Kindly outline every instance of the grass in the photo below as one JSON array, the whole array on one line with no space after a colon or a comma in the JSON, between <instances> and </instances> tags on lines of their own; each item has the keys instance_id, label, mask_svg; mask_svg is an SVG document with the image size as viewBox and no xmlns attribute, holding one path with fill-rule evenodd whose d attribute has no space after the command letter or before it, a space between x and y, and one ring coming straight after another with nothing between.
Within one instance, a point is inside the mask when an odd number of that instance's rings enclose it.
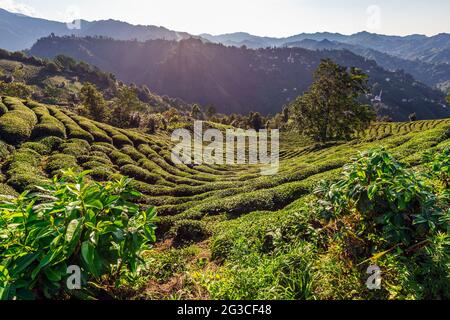
<instances>
[{"instance_id":1,"label":"grass","mask_svg":"<svg viewBox=\"0 0 450 320\"><path fill-rule=\"evenodd\" d=\"M450 119L404 123L377 123L353 141L319 145L291 134L281 136L280 167L277 175L268 177L261 176L258 166L221 166L209 165L197 166L175 165L171 162L170 151L172 143L167 132L149 135L135 131L119 129L78 116L68 110L32 102L3 97L0 109L0 194L13 195L50 178L62 169L91 170L90 177L101 182L125 175L135 178L134 185L144 194L140 200L143 204L156 206L159 218L157 234L160 243L146 254L147 267L139 281L142 285L135 291L136 297L165 298L266 299L402 299L426 297L427 288L414 289L409 267L392 255L386 255L379 263L390 285L379 293L370 292L365 287L366 274L363 267L349 264L349 250L329 241L328 226L321 225L321 217L309 206L314 197L310 194L320 180L337 178L344 164L359 151L383 146L398 159L411 167L421 168L424 151L436 152L450 145ZM183 288L168 285L183 278Z\"/></svg>"}]
</instances>

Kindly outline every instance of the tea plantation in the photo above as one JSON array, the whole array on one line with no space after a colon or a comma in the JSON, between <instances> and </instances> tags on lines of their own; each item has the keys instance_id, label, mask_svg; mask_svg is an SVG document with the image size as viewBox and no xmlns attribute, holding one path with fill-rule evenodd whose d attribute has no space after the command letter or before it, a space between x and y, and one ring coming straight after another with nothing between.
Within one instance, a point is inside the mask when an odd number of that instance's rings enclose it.
<instances>
[{"instance_id":1,"label":"tea plantation","mask_svg":"<svg viewBox=\"0 0 450 320\"><path fill-rule=\"evenodd\" d=\"M418 231L408 241L396 240L376 231L367 231L375 224L360 217L364 210L346 207L347 213L336 210L336 201L344 199L345 192L340 189L340 199L331 200L315 191L323 180L334 180L341 176L342 168L362 151L384 148L395 161L382 154L383 164L397 161L405 167L392 172L399 175L405 170L427 173L425 153L438 154L450 146L450 119L401 123L378 123L351 141L322 145L311 143L292 132L282 132L279 173L273 176L261 176L259 166L201 165L197 166L173 165L170 154L173 145L167 132L150 135L137 131L120 129L81 117L66 109L10 97L1 97L0 104L0 194L14 196L48 182L63 169L88 170L90 179L101 182L129 177L134 179L132 184L142 195L137 201L143 208L155 206L158 217L156 233L157 242L144 253L145 266L138 273L122 278L112 287L99 281L98 286L112 296L118 298L171 299L183 298L192 299L212 298L217 299L394 299L449 298L449 239L445 229L448 225L448 201L442 199L447 191L430 174L422 179L433 188L427 192L439 198L433 208L447 217L443 224L427 237ZM380 290L370 290L366 287L367 267L375 262L382 270L382 285ZM379 156L368 154L371 164ZM412 179L410 188L415 190L419 188ZM410 207L422 207L422 199ZM381 199L383 190L374 191ZM431 245L421 247L423 240Z\"/></svg>"}]
</instances>

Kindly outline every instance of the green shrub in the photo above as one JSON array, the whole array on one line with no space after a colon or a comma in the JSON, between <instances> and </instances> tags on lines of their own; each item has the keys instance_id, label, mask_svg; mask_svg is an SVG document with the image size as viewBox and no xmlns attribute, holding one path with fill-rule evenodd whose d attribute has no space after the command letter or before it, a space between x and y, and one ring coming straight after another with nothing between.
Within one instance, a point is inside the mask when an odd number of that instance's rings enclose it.
<instances>
[{"instance_id":1,"label":"green shrub","mask_svg":"<svg viewBox=\"0 0 450 320\"><path fill-rule=\"evenodd\" d=\"M64 141L64 140L58 137L53 136L49 136L39 140L38 142L45 145L48 149L53 150L51 151L58 149L60 146Z\"/></svg>"},{"instance_id":2,"label":"green shrub","mask_svg":"<svg viewBox=\"0 0 450 320\"><path fill-rule=\"evenodd\" d=\"M41 155L48 155L51 151L51 149L46 145L39 142L27 142L23 144L22 143L21 148L26 148L31 149L37 152Z\"/></svg>"},{"instance_id":3,"label":"green shrub","mask_svg":"<svg viewBox=\"0 0 450 320\"><path fill-rule=\"evenodd\" d=\"M48 107L54 117L64 124L68 132L68 136L71 138L75 138L88 141L89 142L94 142L94 138L90 133L83 129L72 119L63 112L58 109L58 108L51 106Z\"/></svg>"},{"instance_id":4,"label":"green shrub","mask_svg":"<svg viewBox=\"0 0 450 320\"><path fill-rule=\"evenodd\" d=\"M74 156L78 158L78 157L83 156L89 154L90 150L90 146L88 142L84 140L73 138L75 139L66 140L68 141L60 145L60 149L62 153Z\"/></svg>"},{"instance_id":5,"label":"green shrub","mask_svg":"<svg viewBox=\"0 0 450 320\"><path fill-rule=\"evenodd\" d=\"M80 127L81 127L87 131L93 136L95 141L97 142L101 142L112 143L113 139L109 137L107 133L100 129L93 123L87 119L85 119L81 117L75 116L77 117L74 117L77 121Z\"/></svg>"},{"instance_id":6,"label":"green shrub","mask_svg":"<svg viewBox=\"0 0 450 320\"><path fill-rule=\"evenodd\" d=\"M64 125L59 121L55 118L48 114L44 114L40 116L39 122L34 128L32 134L32 138L41 138L49 136L55 136L64 139L66 138L66 131Z\"/></svg>"},{"instance_id":7,"label":"green shrub","mask_svg":"<svg viewBox=\"0 0 450 320\"><path fill-rule=\"evenodd\" d=\"M37 123L37 117L35 113L30 109L24 105L20 99L12 98L5 98L5 104L9 105L10 112L13 112L27 122L31 128Z\"/></svg>"},{"instance_id":8,"label":"green shrub","mask_svg":"<svg viewBox=\"0 0 450 320\"><path fill-rule=\"evenodd\" d=\"M192 246L192 247L177 249L172 248L167 250L163 252L153 252L146 256L146 260L151 262L146 270L145 275L156 281L161 282L166 282L173 276L181 273L187 270L189 266L186 264L186 260L194 258L198 250ZM160 297L154 297L164 299L164 296Z\"/></svg>"},{"instance_id":9,"label":"green shrub","mask_svg":"<svg viewBox=\"0 0 450 320\"><path fill-rule=\"evenodd\" d=\"M133 145L132 141L126 136L122 134L117 134L112 137L114 145L115 146L119 148L121 148L127 145Z\"/></svg>"},{"instance_id":10,"label":"green shrub","mask_svg":"<svg viewBox=\"0 0 450 320\"><path fill-rule=\"evenodd\" d=\"M29 124L26 120L22 119L20 115L12 111L0 117L0 137L8 143L12 144L17 145L29 139L31 135L31 128Z\"/></svg>"},{"instance_id":11,"label":"green shrub","mask_svg":"<svg viewBox=\"0 0 450 320\"><path fill-rule=\"evenodd\" d=\"M115 147L111 144L104 143L100 142L96 142L92 144L91 150L101 152L105 154L109 154L114 151L117 151Z\"/></svg>"},{"instance_id":12,"label":"green shrub","mask_svg":"<svg viewBox=\"0 0 450 320\"><path fill-rule=\"evenodd\" d=\"M111 161L107 156L102 153L101 152L101 157L100 155L96 155L95 156L96 152L92 152L88 155L78 157L78 160L81 164L86 165L90 162L94 162L99 163L103 165L109 166L113 166L112 162Z\"/></svg>"},{"instance_id":13,"label":"green shrub","mask_svg":"<svg viewBox=\"0 0 450 320\"><path fill-rule=\"evenodd\" d=\"M45 169L52 177L61 173L61 170L73 169L75 170L80 169L78 165L77 160L74 156L66 154L52 154L48 159Z\"/></svg>"},{"instance_id":14,"label":"green shrub","mask_svg":"<svg viewBox=\"0 0 450 320\"><path fill-rule=\"evenodd\" d=\"M82 269L84 294L89 293L86 289L88 284L115 280L128 270L136 275L141 261L141 254L155 238L153 221L155 214L152 208L143 213L138 206L129 201L140 195L130 187L130 180L125 178L116 182L110 182L105 185L89 182L82 175L76 176L72 173L66 173L61 180L42 188L46 198L36 194L23 194L16 199L0 205L2 218L0 222L0 280L1 286L0 299L19 299L58 298L64 294L70 297L77 294L79 290L69 290L65 284L69 265L79 265ZM78 188L83 192L76 192Z\"/></svg>"},{"instance_id":15,"label":"green shrub","mask_svg":"<svg viewBox=\"0 0 450 320\"><path fill-rule=\"evenodd\" d=\"M9 106L10 110L12 110L0 117L0 137L8 143L16 145L20 143L29 139L31 135L32 130L37 122L37 118L33 111L26 107L22 103L19 99L9 98L5 98L4 101Z\"/></svg>"},{"instance_id":16,"label":"green shrub","mask_svg":"<svg viewBox=\"0 0 450 320\"><path fill-rule=\"evenodd\" d=\"M157 182L160 178L158 176L150 173L146 170L139 167L135 165L126 165L120 168L121 173L125 175L150 184Z\"/></svg>"},{"instance_id":17,"label":"green shrub","mask_svg":"<svg viewBox=\"0 0 450 320\"><path fill-rule=\"evenodd\" d=\"M450 188L450 148L446 148L440 152L431 153L431 152L424 154L424 161L428 162L428 166L432 175L440 180L443 184L446 189Z\"/></svg>"},{"instance_id":18,"label":"green shrub","mask_svg":"<svg viewBox=\"0 0 450 320\"><path fill-rule=\"evenodd\" d=\"M314 281L313 264L316 258L314 254L314 250L309 244L301 243L286 252L278 252L271 256L263 255L257 252L246 252L246 248L241 249L246 253L240 261L232 262L225 268L220 269L216 272L211 272L207 271L197 275L199 282L206 287L212 299L225 300L303 300L314 299L314 294L313 287Z\"/></svg>"},{"instance_id":19,"label":"green shrub","mask_svg":"<svg viewBox=\"0 0 450 320\"><path fill-rule=\"evenodd\" d=\"M193 220L180 220L175 223L171 231L174 236L174 244L178 246L183 246L188 245L194 243L200 242L206 239L210 236L210 232L207 228L205 223L201 221Z\"/></svg>"},{"instance_id":20,"label":"green shrub","mask_svg":"<svg viewBox=\"0 0 450 320\"><path fill-rule=\"evenodd\" d=\"M7 183L11 186L17 191L21 192L27 189L33 188L37 185L42 184L45 178L38 168L41 160L41 155L37 152L31 149L25 148L21 148L13 153L10 159L8 159L8 169L7 173L9 177Z\"/></svg>"},{"instance_id":21,"label":"green shrub","mask_svg":"<svg viewBox=\"0 0 450 320\"><path fill-rule=\"evenodd\" d=\"M28 173L24 172L26 173L17 173L13 175L8 179L7 183L11 186L16 190L20 192L33 189L38 186L44 184L47 180L43 177L37 175L33 172L34 173Z\"/></svg>"},{"instance_id":22,"label":"green shrub","mask_svg":"<svg viewBox=\"0 0 450 320\"><path fill-rule=\"evenodd\" d=\"M125 130L121 129L120 132L132 141L133 144L137 147L142 144L148 144L148 140L142 135L136 132L134 132L130 130Z\"/></svg>"},{"instance_id":23,"label":"green shrub","mask_svg":"<svg viewBox=\"0 0 450 320\"><path fill-rule=\"evenodd\" d=\"M131 164L135 164L135 163L130 156L119 151L115 150L114 151L110 153L111 159L113 159L114 163L119 166L129 165Z\"/></svg>"},{"instance_id":24,"label":"green shrub","mask_svg":"<svg viewBox=\"0 0 450 320\"><path fill-rule=\"evenodd\" d=\"M11 147L2 141L0 139L0 161L6 158L12 151L12 147Z\"/></svg>"},{"instance_id":25,"label":"green shrub","mask_svg":"<svg viewBox=\"0 0 450 320\"><path fill-rule=\"evenodd\" d=\"M94 179L97 181L107 181L111 180L112 177L116 176L115 172L109 167L99 165L91 168L90 171L89 175Z\"/></svg>"},{"instance_id":26,"label":"green shrub","mask_svg":"<svg viewBox=\"0 0 450 320\"><path fill-rule=\"evenodd\" d=\"M0 99L0 116L1 116L7 113L8 111L8 109L5 104L1 101L1 96Z\"/></svg>"},{"instance_id":27,"label":"green shrub","mask_svg":"<svg viewBox=\"0 0 450 320\"><path fill-rule=\"evenodd\" d=\"M1 183L0 184L0 199L2 195L5 196L17 196L18 194L13 188L8 185Z\"/></svg>"},{"instance_id":28,"label":"green shrub","mask_svg":"<svg viewBox=\"0 0 450 320\"><path fill-rule=\"evenodd\" d=\"M126 145L133 145L133 143L125 134L121 133L121 131L109 125L102 123L98 122L94 122L97 127L101 129L108 134L108 136L112 137L114 146L120 148Z\"/></svg>"},{"instance_id":29,"label":"green shrub","mask_svg":"<svg viewBox=\"0 0 450 320\"><path fill-rule=\"evenodd\" d=\"M127 145L122 148L121 151L122 152L130 156L133 160L137 162L142 159L146 159L147 158L133 147L134 146Z\"/></svg>"}]
</instances>

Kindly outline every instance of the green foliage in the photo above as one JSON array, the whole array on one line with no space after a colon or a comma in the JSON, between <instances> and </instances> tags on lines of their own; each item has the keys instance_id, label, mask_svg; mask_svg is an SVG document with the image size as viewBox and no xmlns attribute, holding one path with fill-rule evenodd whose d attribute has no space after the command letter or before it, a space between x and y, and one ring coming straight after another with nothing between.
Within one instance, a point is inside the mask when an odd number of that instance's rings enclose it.
<instances>
[{"instance_id":1,"label":"green foliage","mask_svg":"<svg viewBox=\"0 0 450 320\"><path fill-rule=\"evenodd\" d=\"M8 108L5 105L1 100L1 96L0 99L0 116L1 116L7 113L8 112Z\"/></svg>"},{"instance_id":2,"label":"green foliage","mask_svg":"<svg viewBox=\"0 0 450 320\"><path fill-rule=\"evenodd\" d=\"M195 220L181 220L176 222L171 232L174 234L174 241L175 245L182 246L188 245L194 243L200 242L206 239L210 236L210 232L204 222Z\"/></svg>"},{"instance_id":3,"label":"green foliage","mask_svg":"<svg viewBox=\"0 0 450 320\"><path fill-rule=\"evenodd\" d=\"M345 166L341 179L335 183L323 182L315 192L323 198L322 205L336 216L348 214L355 210L361 214L367 228L363 233L367 235L371 233L377 234L382 237L388 246L400 244L411 245L416 241L421 241L440 230L444 229L448 221L447 213L437 206L437 200L432 187L425 182L424 177L419 174L407 169L393 158L385 149L375 149L361 154L350 164Z\"/></svg>"},{"instance_id":4,"label":"green foliage","mask_svg":"<svg viewBox=\"0 0 450 320\"><path fill-rule=\"evenodd\" d=\"M38 124L34 128L32 134L32 138L44 138L48 136L52 136L59 137L65 139L66 137L66 131L64 125L58 120L52 116L50 114L47 108L43 105L30 101L28 101L27 104L34 112L38 116L39 120Z\"/></svg>"},{"instance_id":5,"label":"green foliage","mask_svg":"<svg viewBox=\"0 0 450 320\"><path fill-rule=\"evenodd\" d=\"M2 141L0 139L0 159L5 159L9 154L11 151L11 147Z\"/></svg>"},{"instance_id":6,"label":"green foliage","mask_svg":"<svg viewBox=\"0 0 450 320\"><path fill-rule=\"evenodd\" d=\"M125 86L120 88L118 94L112 114L111 123L115 126L121 128L130 126L130 122L132 113L138 110L143 106L137 95L136 88Z\"/></svg>"},{"instance_id":7,"label":"green foliage","mask_svg":"<svg viewBox=\"0 0 450 320\"><path fill-rule=\"evenodd\" d=\"M76 157L72 155L64 154L53 154L48 158L45 170L52 176L58 175L61 171L62 170L67 170L71 168L75 170L80 167L78 165Z\"/></svg>"},{"instance_id":8,"label":"green foliage","mask_svg":"<svg viewBox=\"0 0 450 320\"><path fill-rule=\"evenodd\" d=\"M194 257L198 250L197 250L193 246L179 249L174 249L172 248L166 251L162 252L153 252L144 258L147 262L147 269L145 275L154 280L162 282L167 281L171 277L182 272L187 270L186 260ZM165 298L163 297L156 297L159 298Z\"/></svg>"},{"instance_id":9,"label":"green foliage","mask_svg":"<svg viewBox=\"0 0 450 320\"><path fill-rule=\"evenodd\" d=\"M334 139L350 139L355 132L364 131L375 118L375 114L367 105L362 105L358 102L358 98L367 91L367 76L358 69L352 67L349 72L347 68L337 65L328 59L322 61L314 75L314 82L308 91L304 95L297 98L291 105L295 124L302 133L313 138L318 141L323 142Z\"/></svg>"},{"instance_id":10,"label":"green foliage","mask_svg":"<svg viewBox=\"0 0 450 320\"><path fill-rule=\"evenodd\" d=\"M121 134L117 134L117 135L112 136L113 142L116 147L120 148L127 145L133 145L133 144L129 138L125 135Z\"/></svg>"},{"instance_id":11,"label":"green foliage","mask_svg":"<svg viewBox=\"0 0 450 320\"><path fill-rule=\"evenodd\" d=\"M22 148L14 152L8 160L8 169L7 173L9 177L7 183L17 191L21 192L27 189L32 189L36 186L44 182L45 178L39 169L39 165L41 160L41 155L34 150L23 147Z\"/></svg>"},{"instance_id":12,"label":"green foliage","mask_svg":"<svg viewBox=\"0 0 450 320\"><path fill-rule=\"evenodd\" d=\"M35 151L41 155L48 155L51 151L51 147L43 143L39 142L26 142L21 145L21 149L22 148L30 149Z\"/></svg>"},{"instance_id":13,"label":"green foliage","mask_svg":"<svg viewBox=\"0 0 450 320\"><path fill-rule=\"evenodd\" d=\"M63 139L53 136L48 136L39 140L40 143L45 145L48 149L53 150L57 149L63 143Z\"/></svg>"},{"instance_id":14,"label":"green foliage","mask_svg":"<svg viewBox=\"0 0 450 320\"><path fill-rule=\"evenodd\" d=\"M106 103L101 92L91 83L85 83L82 88L80 92L81 102L87 109L89 117L97 121L105 121L107 111L106 107Z\"/></svg>"},{"instance_id":15,"label":"green foliage","mask_svg":"<svg viewBox=\"0 0 450 320\"><path fill-rule=\"evenodd\" d=\"M64 154L73 156L78 157L88 154L90 150L90 146L88 142L84 140L75 138L76 139L71 139L60 145L60 149Z\"/></svg>"},{"instance_id":16,"label":"green foliage","mask_svg":"<svg viewBox=\"0 0 450 320\"><path fill-rule=\"evenodd\" d=\"M110 143L113 141L111 137L108 136L108 134L96 126L95 125L95 124L88 120L81 117L74 117L77 121L80 126L81 127L86 130L93 136L95 141L100 142L105 142Z\"/></svg>"},{"instance_id":17,"label":"green foliage","mask_svg":"<svg viewBox=\"0 0 450 320\"><path fill-rule=\"evenodd\" d=\"M1 214L0 227L0 266L4 275L0 298L5 299L50 298L60 297L64 293L70 296L76 293L64 287L68 265L79 265L82 269L83 288L91 281L98 282L102 279L108 281L115 280L126 268L135 274L141 261L141 253L148 244L155 241L154 226L152 222L156 212L151 208L144 212L136 205L129 201L140 195L130 187L130 180L125 178L103 185L86 181L84 174L76 175L68 170L61 180L54 180L51 185L41 187L39 193L31 194L25 193L14 199L0 205Z\"/></svg>"},{"instance_id":18,"label":"green foliage","mask_svg":"<svg viewBox=\"0 0 450 320\"><path fill-rule=\"evenodd\" d=\"M210 272L206 272L202 274L198 273L194 275L207 289L213 299L226 300L289 300L310 299L314 299L313 285L314 277L312 268L314 256L314 249L303 243L284 253L282 252L277 253L272 256L262 256L256 252L250 252L246 255L242 256L238 268L224 268L214 273Z\"/></svg>"},{"instance_id":19,"label":"green foliage","mask_svg":"<svg viewBox=\"0 0 450 320\"><path fill-rule=\"evenodd\" d=\"M0 183L0 198L1 200L2 196L16 196L18 195L16 191L13 188L6 184Z\"/></svg>"},{"instance_id":20,"label":"green foliage","mask_svg":"<svg viewBox=\"0 0 450 320\"><path fill-rule=\"evenodd\" d=\"M129 164L129 165L122 166L120 171L125 175L129 176L136 179L150 184L154 183L160 179L157 175L152 174L146 170L139 167L135 165Z\"/></svg>"},{"instance_id":21,"label":"green foliage","mask_svg":"<svg viewBox=\"0 0 450 320\"><path fill-rule=\"evenodd\" d=\"M76 138L88 141L88 142L92 142L94 141L94 137L88 132L80 127L77 123L64 113L57 108L55 107L49 107L51 106L47 107L51 110L53 116L61 122L63 123L66 128L67 133L69 138Z\"/></svg>"}]
</instances>

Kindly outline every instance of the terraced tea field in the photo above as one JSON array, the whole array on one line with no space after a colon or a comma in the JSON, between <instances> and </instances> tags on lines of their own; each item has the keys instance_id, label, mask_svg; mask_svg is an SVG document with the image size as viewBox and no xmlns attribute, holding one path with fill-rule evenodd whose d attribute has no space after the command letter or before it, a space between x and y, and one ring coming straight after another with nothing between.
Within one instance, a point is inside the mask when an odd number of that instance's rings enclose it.
<instances>
[{"instance_id":1,"label":"terraced tea field","mask_svg":"<svg viewBox=\"0 0 450 320\"><path fill-rule=\"evenodd\" d=\"M162 132L152 135L132 130L119 129L81 117L68 110L3 96L0 103L0 194L13 195L49 180L62 169L91 170L90 176L97 181L105 181L125 175L134 178L136 187L144 195L139 201L145 206L156 206L159 218L157 234L163 256L175 252L177 258L190 257L178 263L184 266L170 272L167 276L161 277L154 267L149 269L150 277L164 282L176 274L196 269L198 282L206 281L212 265L189 267L194 256L198 258L200 249L209 257L225 259L240 240L262 234L258 241L264 242L264 234L281 226L302 206L320 180L335 177L341 169L357 152L384 145L397 159L411 166L420 166L424 152L436 150L450 146L450 119L401 123L379 123L374 125L363 135L350 142L329 144L325 146L309 144L292 133L283 133L281 137L279 174L271 176L261 176L259 166L201 165L197 166L173 165L171 158L171 148L173 144L168 133ZM190 241L198 242L192 250L171 248ZM162 298L158 294L147 288L146 295ZM160 262L161 255L151 253L150 258ZM259 296L251 295L235 298L254 298ZM193 234L186 234L182 230L193 230ZM185 295L191 297L196 295L191 293ZM215 297L223 297L217 292Z\"/></svg>"}]
</instances>

